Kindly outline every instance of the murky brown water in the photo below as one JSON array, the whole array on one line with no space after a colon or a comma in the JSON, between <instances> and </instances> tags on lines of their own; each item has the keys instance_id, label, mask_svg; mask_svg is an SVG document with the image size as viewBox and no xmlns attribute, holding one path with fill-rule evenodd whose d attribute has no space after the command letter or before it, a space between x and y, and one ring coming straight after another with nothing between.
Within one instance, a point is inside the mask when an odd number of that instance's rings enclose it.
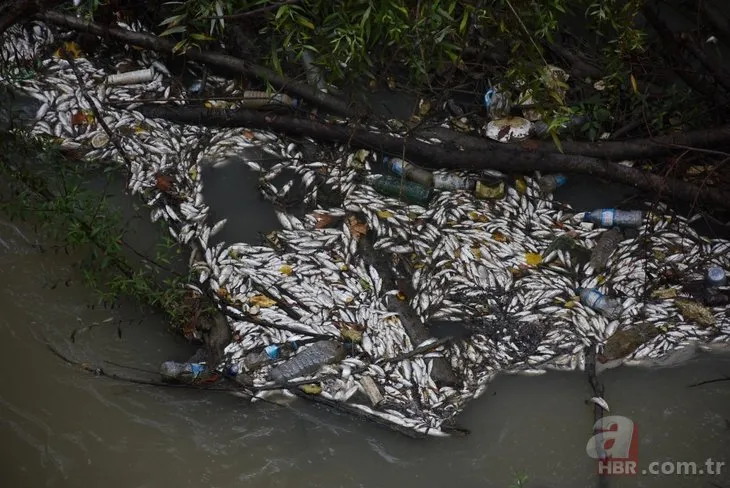
<instances>
[{"instance_id":1,"label":"murky brown water","mask_svg":"<svg viewBox=\"0 0 730 488\"><path fill-rule=\"evenodd\" d=\"M6 220L0 220L0 368L0 466L4 487L221 487L240 486L383 487L422 486L509 487L517 472L527 474L529 487L596 487L595 464L584 451L592 427L592 410L582 402L592 394L583 374L549 374L538 377L506 377L497 379L485 396L471 404L460 420L473 433L467 438L417 441L299 400L286 406L261 403L249 406L232 394L139 386L92 375L64 362L49 351L46 341L75 360L137 378L156 379L156 375L117 368L104 360L154 371L163 360L186 358L193 350L184 342L168 333L162 320L129 304L112 310L92 309L93 294L75 280L72 256L37 253ZM628 416L638 425L640 465L667 460L704 462L708 458L730 461L730 381L688 389L691 383L730 374L730 357L704 354L681 366L657 370L623 369L607 371L604 380L613 414ZM609 486L678 487L728 485L729 467L720 476L690 477L665 476L613 477ZM111 324L80 334L72 344L67 337L74 328L109 319ZM251 238L268 224L259 221L235 232L236 237ZM255 215L253 200L244 209ZM18 227L32 241L29 229ZM118 336L116 324L121 323L122 337Z\"/></svg>"}]
</instances>

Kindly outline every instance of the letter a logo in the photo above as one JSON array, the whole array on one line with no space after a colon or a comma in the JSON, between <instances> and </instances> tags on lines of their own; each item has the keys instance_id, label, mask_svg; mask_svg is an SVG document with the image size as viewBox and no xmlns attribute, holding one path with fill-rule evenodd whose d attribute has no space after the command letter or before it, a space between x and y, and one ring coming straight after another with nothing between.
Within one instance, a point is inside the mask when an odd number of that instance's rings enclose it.
<instances>
[{"instance_id":1,"label":"letter a logo","mask_svg":"<svg viewBox=\"0 0 730 488\"><path fill-rule=\"evenodd\" d=\"M595 423L594 428L595 435L590 438L586 446L586 452L591 458L603 460L608 459L623 460L627 459L636 460L637 454L637 446L638 440L636 435L637 429L633 422L628 418L620 416L608 416L600 419Z\"/></svg>"}]
</instances>

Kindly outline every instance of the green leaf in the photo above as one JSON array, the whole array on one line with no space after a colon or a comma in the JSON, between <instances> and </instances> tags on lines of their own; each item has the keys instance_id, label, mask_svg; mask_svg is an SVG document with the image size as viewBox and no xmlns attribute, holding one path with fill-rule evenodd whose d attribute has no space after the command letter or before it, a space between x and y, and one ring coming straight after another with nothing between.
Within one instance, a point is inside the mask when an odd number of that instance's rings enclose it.
<instances>
[{"instance_id":1,"label":"green leaf","mask_svg":"<svg viewBox=\"0 0 730 488\"><path fill-rule=\"evenodd\" d=\"M175 25L185 18L186 18L187 14L185 12L184 14L176 15L168 18L162 21L159 25L162 26L170 24L171 25Z\"/></svg>"},{"instance_id":2,"label":"green leaf","mask_svg":"<svg viewBox=\"0 0 730 488\"><path fill-rule=\"evenodd\" d=\"M468 8L466 8L463 15L459 28L459 32L462 36L466 33L467 25L469 17L470 11Z\"/></svg>"},{"instance_id":3,"label":"green leaf","mask_svg":"<svg viewBox=\"0 0 730 488\"><path fill-rule=\"evenodd\" d=\"M560 141L558 137L557 132L554 128L550 132L553 141L558 149L561 153L564 153L561 142Z\"/></svg>"},{"instance_id":4,"label":"green leaf","mask_svg":"<svg viewBox=\"0 0 730 488\"><path fill-rule=\"evenodd\" d=\"M176 26L166 30L162 33L159 35L162 37L177 33L181 33L186 31L186 26Z\"/></svg>"},{"instance_id":5,"label":"green leaf","mask_svg":"<svg viewBox=\"0 0 730 488\"><path fill-rule=\"evenodd\" d=\"M307 19L303 17L296 17L296 22L303 26L308 28L312 30L316 29L315 28L314 24L313 24Z\"/></svg>"},{"instance_id":6,"label":"green leaf","mask_svg":"<svg viewBox=\"0 0 730 488\"><path fill-rule=\"evenodd\" d=\"M196 40L205 41L213 41L217 39L213 37L206 34L195 33L190 35L191 38Z\"/></svg>"}]
</instances>

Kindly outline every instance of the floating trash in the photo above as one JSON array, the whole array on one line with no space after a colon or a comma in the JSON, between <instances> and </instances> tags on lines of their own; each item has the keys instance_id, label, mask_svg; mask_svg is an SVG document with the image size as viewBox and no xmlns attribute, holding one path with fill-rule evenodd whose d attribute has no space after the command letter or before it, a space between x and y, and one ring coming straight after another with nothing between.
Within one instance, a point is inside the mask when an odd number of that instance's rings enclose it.
<instances>
[{"instance_id":1,"label":"floating trash","mask_svg":"<svg viewBox=\"0 0 730 488\"><path fill-rule=\"evenodd\" d=\"M84 81L83 87L116 137L112 146L98 122L83 115L84 124L74 124L73 115L91 109L66 59L45 59L42 77L1 80L37 99L42 106L30 130L75 145L92 144L87 157L125 165L121 152L131 155L129 189L151 207L151 220L167 220L172 238L193 249L190 266L196 279L187 286L195 293L210 293L226 316L234 339L225 347L223 360L218 365L166 364L166 376L187 381L209 373L236 374L257 400L282 386L277 380L294 381L304 395L418 435L442 435L470 400L483 394L497 373L543 374L546 369L584 370L588 352L598 352L603 360L656 358L692 343L730 343L730 315L726 307L696 301L684 284L704 281L707 267L730 268L730 241L701 237L684 218L654 205L652 220L618 211L591 213L587 222L565 205L557 205L533 177L489 187L479 180L470 191L440 191L392 176L368 177L376 159L372 153L321 144L316 154L304 158L299 143L268 132L242 128L214 129L147 119L135 109L148 98L170 98L172 79L160 77L151 83L108 87L102 82L108 75L92 57L73 60ZM275 207L282 229L269 233L263 243L211 243L226 221L209 222L209 208L202 195L201 165L236 155L256 147L278 160L272 164L244 161L259 179L262 195L277 205L298 187L314 209L299 217ZM16 25L4 33L2 53L9 62L29 61L47 51L54 38L44 25L33 22L32 36ZM636 237L618 241L599 267L590 257L608 231L598 225L634 226ZM430 322L459 320L470 332L464 337L441 341L429 336ZM233 81L208 75L206 85L233 98L244 95ZM118 58L97 61L105 66L124 61L144 68L157 61ZM599 311L607 293L620 303L620 314ZM273 182L284 173L297 175L278 187ZM579 288L591 289L590 300L574 297ZM450 173L460 181L481 179L472 174ZM727 292L722 280L713 278L718 296ZM338 205L332 208L322 196L337 196ZM500 138L513 140L511 124ZM364 254L365 243L372 244L370 255Z\"/></svg>"},{"instance_id":2,"label":"floating trash","mask_svg":"<svg viewBox=\"0 0 730 488\"><path fill-rule=\"evenodd\" d=\"M516 142L527 139L530 135L532 125L529 120L519 117L509 117L490 121L487 125L486 132L486 136L493 140L504 143Z\"/></svg>"}]
</instances>

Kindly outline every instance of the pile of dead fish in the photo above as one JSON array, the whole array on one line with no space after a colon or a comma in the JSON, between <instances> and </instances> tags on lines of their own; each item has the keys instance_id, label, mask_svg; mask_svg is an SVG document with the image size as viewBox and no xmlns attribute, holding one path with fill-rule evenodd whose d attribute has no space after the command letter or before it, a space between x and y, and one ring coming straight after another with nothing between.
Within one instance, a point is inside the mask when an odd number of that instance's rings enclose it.
<instances>
[{"instance_id":1,"label":"pile of dead fish","mask_svg":"<svg viewBox=\"0 0 730 488\"><path fill-rule=\"evenodd\" d=\"M130 162L129 188L149 205L153 220L165 219L174 238L197 249L190 264L200 280L189 287L201 291L211 288L230 317L235 340L226 348L226 359L219 369L250 374L253 389L274 385L270 372L283 362L270 360L247 372L244 358L265 346L305 340L316 334L351 343L346 356L303 379L318 386L307 391L415 431L439 436L469 400L483 394L490 379L499 372L541 373L546 369L584 369L588 351L604 352L616 334L629 333L641 323L655 331L623 354L629 359L656 357L690 343L722 343L730 340L730 316L725 306L692 308L681 282L702 278L701 273L711 263L730 271L729 242L699 236L684 218L655 205L633 237L622 239L601 272L595 269L574 250L591 251L606 230L581 221L583 216L541 194L535 180L529 177L507 188L502 199L480 200L463 191L439 191L426 208L379 195L366 180L375 165L375 154L340 147L323 149L318 157L305 159L299 145L270 133L241 129L220 130L147 119L133 108L145 100L187 96L151 52L130 51L130 59L93 60L80 55L73 61L84 82L80 88L70 63L53 53L58 44L48 27L36 23L26 29L14 28L5 33L1 52L7 68L3 82L38 99L40 106L31 132L57 138L65 147L88 150L86 157L124 165ZM282 202L295 187L314 208L301 219L277 209L283 229L269 235L266 244L210 243L226 221L211 224L202 194L201 165L242 154L255 147L279 159L275 165L246 161L260 176L262 193L274 202ZM372 230L375 250L408 261L414 270L411 281L415 294L408 303L422 321L449 320L468 322L473 332L467 339L447 342L428 339L415 344L397 315L386 307L386 299L400 292L384 285L382 275L358 253L358 240ZM611 320L583 305L575 295L578 287L596 288L623 301L619 319ZM108 85L109 67L123 61L152 71L148 82L125 86ZM438 360L452 369L456 381L446 385L436 382L433 371ZM234 97L243 92L230 80L209 77L207 82ZM118 139L117 146L94 119L88 95ZM344 204L336 208L317 207L320 193L339 194ZM42 59L37 76L23 78L18 67L35 59ZM278 189L272 182L287 171L297 176ZM169 187L160 178L173 182L176 198L168 199Z\"/></svg>"}]
</instances>

